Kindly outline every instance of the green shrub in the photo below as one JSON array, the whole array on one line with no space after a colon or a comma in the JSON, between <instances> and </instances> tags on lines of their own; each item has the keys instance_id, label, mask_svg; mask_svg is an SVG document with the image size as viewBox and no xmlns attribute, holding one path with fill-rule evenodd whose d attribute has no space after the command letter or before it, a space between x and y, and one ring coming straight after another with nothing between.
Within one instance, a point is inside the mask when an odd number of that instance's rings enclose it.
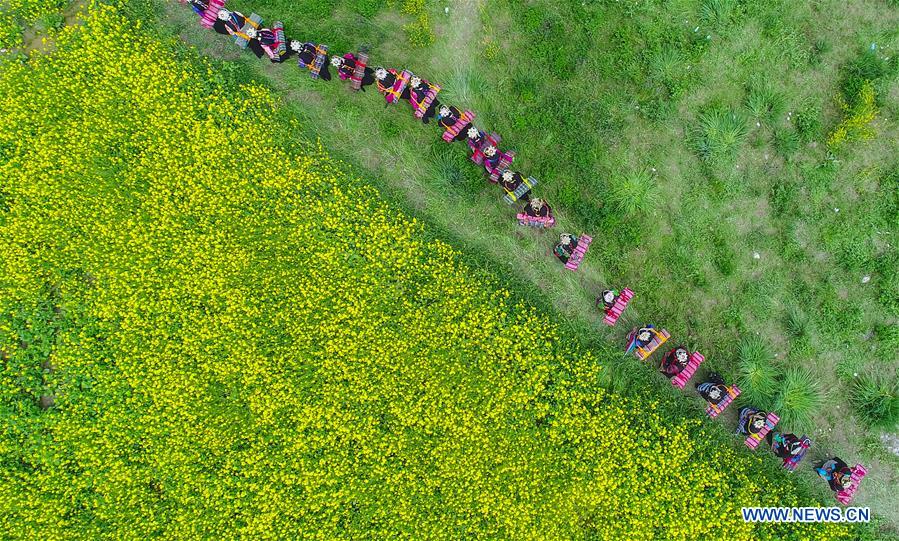
<instances>
[{"instance_id":1,"label":"green shrub","mask_svg":"<svg viewBox=\"0 0 899 541\"><path fill-rule=\"evenodd\" d=\"M850 401L859 417L868 426L894 430L899 422L899 373L894 373L885 376L865 374L856 379L852 386L850 393Z\"/></svg>"},{"instance_id":2,"label":"green shrub","mask_svg":"<svg viewBox=\"0 0 899 541\"><path fill-rule=\"evenodd\" d=\"M767 343L757 335L750 335L742 339L739 348L739 385L742 390L743 398L757 407L769 407L776 391L778 370L773 364L773 356Z\"/></svg>"},{"instance_id":3,"label":"green shrub","mask_svg":"<svg viewBox=\"0 0 899 541\"><path fill-rule=\"evenodd\" d=\"M789 369L786 373L780 388L774 407L784 426L791 430L800 431L810 431L813 425L814 417L823 403L823 399L818 378L809 369L801 367L795 367Z\"/></svg>"}]
</instances>

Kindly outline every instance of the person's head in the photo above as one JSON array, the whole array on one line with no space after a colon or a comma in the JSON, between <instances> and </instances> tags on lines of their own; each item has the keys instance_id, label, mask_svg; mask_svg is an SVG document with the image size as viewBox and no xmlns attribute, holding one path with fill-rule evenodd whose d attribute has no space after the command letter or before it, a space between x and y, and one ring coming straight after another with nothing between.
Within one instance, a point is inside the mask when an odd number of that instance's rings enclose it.
<instances>
[{"instance_id":1,"label":"person's head","mask_svg":"<svg viewBox=\"0 0 899 541\"><path fill-rule=\"evenodd\" d=\"M755 431L759 431L765 426L766 418L764 412L756 412L751 418L750 425Z\"/></svg>"},{"instance_id":2,"label":"person's head","mask_svg":"<svg viewBox=\"0 0 899 541\"><path fill-rule=\"evenodd\" d=\"M512 181L514 176L512 171L507 169L508 170L503 171L502 175L502 179L507 183Z\"/></svg>"},{"instance_id":3,"label":"person's head","mask_svg":"<svg viewBox=\"0 0 899 541\"><path fill-rule=\"evenodd\" d=\"M835 477L837 480L837 484L845 490L850 488L853 484L851 477L852 470L848 467L844 467L839 470L835 473Z\"/></svg>"},{"instance_id":4,"label":"person's head","mask_svg":"<svg viewBox=\"0 0 899 541\"><path fill-rule=\"evenodd\" d=\"M602 293L603 302L607 303L611 303L614 301L615 297L615 292L612 290L607 290Z\"/></svg>"},{"instance_id":5,"label":"person's head","mask_svg":"<svg viewBox=\"0 0 899 541\"><path fill-rule=\"evenodd\" d=\"M420 77L416 76L412 76L410 80L410 84L411 88L417 89L421 84L422 81Z\"/></svg>"},{"instance_id":6,"label":"person's head","mask_svg":"<svg viewBox=\"0 0 899 541\"><path fill-rule=\"evenodd\" d=\"M478 129L474 127L470 127L467 132L467 135L469 139L474 139L478 138L479 134L479 133Z\"/></svg>"},{"instance_id":7,"label":"person's head","mask_svg":"<svg viewBox=\"0 0 899 541\"><path fill-rule=\"evenodd\" d=\"M246 30L246 35L251 39L255 38L257 35L257 31L255 28L251 27Z\"/></svg>"},{"instance_id":8,"label":"person's head","mask_svg":"<svg viewBox=\"0 0 899 541\"><path fill-rule=\"evenodd\" d=\"M388 73L386 69L382 67L378 67L375 71L375 77L379 80L383 81L387 76Z\"/></svg>"},{"instance_id":9,"label":"person's head","mask_svg":"<svg viewBox=\"0 0 899 541\"><path fill-rule=\"evenodd\" d=\"M439 115L442 117L446 117L450 116L451 112L450 108L449 107L445 105L441 105L439 109Z\"/></svg>"},{"instance_id":10,"label":"person's head","mask_svg":"<svg viewBox=\"0 0 899 541\"><path fill-rule=\"evenodd\" d=\"M301 51L302 47L302 43L300 41L296 40L291 40L289 45L292 51L298 52Z\"/></svg>"},{"instance_id":11,"label":"person's head","mask_svg":"<svg viewBox=\"0 0 899 541\"><path fill-rule=\"evenodd\" d=\"M683 348L677 348L675 351L675 356L678 363L682 365L686 365L688 361L689 356L687 350Z\"/></svg>"},{"instance_id":12,"label":"person's head","mask_svg":"<svg viewBox=\"0 0 899 541\"><path fill-rule=\"evenodd\" d=\"M331 65L335 67L336 68L340 68L344 63L344 59L338 56L332 56L330 61Z\"/></svg>"},{"instance_id":13,"label":"person's head","mask_svg":"<svg viewBox=\"0 0 899 541\"><path fill-rule=\"evenodd\" d=\"M219 20L226 21L229 19L230 15L230 11L226 9L221 9L217 12L217 16Z\"/></svg>"}]
</instances>

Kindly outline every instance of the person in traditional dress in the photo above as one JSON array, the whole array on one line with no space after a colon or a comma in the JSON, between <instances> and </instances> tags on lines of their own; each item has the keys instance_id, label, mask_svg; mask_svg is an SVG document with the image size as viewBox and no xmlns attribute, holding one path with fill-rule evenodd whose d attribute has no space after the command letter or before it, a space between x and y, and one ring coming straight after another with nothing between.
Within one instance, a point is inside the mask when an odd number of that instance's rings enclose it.
<instances>
[{"instance_id":1,"label":"person in traditional dress","mask_svg":"<svg viewBox=\"0 0 899 541\"><path fill-rule=\"evenodd\" d=\"M351 53L346 53L341 57L336 55L331 57L331 64L337 71L338 75L341 80L348 80L352 78L358 61L357 57ZM373 84L375 81L374 70L366 66L361 81L360 90L364 91L366 86Z\"/></svg>"},{"instance_id":2,"label":"person in traditional dress","mask_svg":"<svg viewBox=\"0 0 899 541\"><path fill-rule=\"evenodd\" d=\"M747 406L740 409L737 430L737 434L754 435L759 434L764 428L766 424L767 412L750 406Z\"/></svg>"},{"instance_id":3,"label":"person in traditional dress","mask_svg":"<svg viewBox=\"0 0 899 541\"><path fill-rule=\"evenodd\" d=\"M721 403L729 393L730 389L726 384L722 376L718 373L712 372L708 376L706 381L699 383L698 381L695 385L698 393L710 404L717 405Z\"/></svg>"},{"instance_id":4,"label":"person in traditional dress","mask_svg":"<svg viewBox=\"0 0 899 541\"><path fill-rule=\"evenodd\" d=\"M839 492L852 488L853 482L851 478L852 470L844 461L837 457L821 462L815 469L819 476L828 482L832 491Z\"/></svg>"},{"instance_id":5,"label":"person in traditional dress","mask_svg":"<svg viewBox=\"0 0 899 541\"><path fill-rule=\"evenodd\" d=\"M220 34L232 36L239 31L246 23L247 17L236 11L230 11L223 8L218 11L217 18L213 26L213 30Z\"/></svg>"},{"instance_id":6,"label":"person in traditional dress","mask_svg":"<svg viewBox=\"0 0 899 541\"><path fill-rule=\"evenodd\" d=\"M517 189L523 184L525 179L520 173L509 170L505 170L500 177L500 184L503 189L510 194L514 194ZM526 201L530 200L530 189L528 189L519 199Z\"/></svg>"},{"instance_id":7,"label":"person in traditional dress","mask_svg":"<svg viewBox=\"0 0 899 541\"><path fill-rule=\"evenodd\" d=\"M409 83L410 90L409 101L420 105L424 101L430 90L435 89L433 85L417 76L412 76ZM435 98L430 104L423 115L421 119L424 124L428 124L435 115L439 103Z\"/></svg>"},{"instance_id":8,"label":"person in traditional dress","mask_svg":"<svg viewBox=\"0 0 899 541\"><path fill-rule=\"evenodd\" d=\"M771 447L773 453L780 458L786 460L800 454L803 448L803 442L799 437L791 433L776 433L772 430L766 437L768 443Z\"/></svg>"},{"instance_id":9,"label":"person in traditional dress","mask_svg":"<svg viewBox=\"0 0 899 541\"><path fill-rule=\"evenodd\" d=\"M597 298L596 302L597 308L601 303L603 310L607 313L612 309L619 296L619 291L612 289L604 290L598 298Z\"/></svg>"},{"instance_id":10,"label":"person in traditional dress","mask_svg":"<svg viewBox=\"0 0 899 541\"><path fill-rule=\"evenodd\" d=\"M298 62L301 67L306 67L311 69L317 56L317 52L315 44L310 42L303 43L298 40L290 40L290 48L298 57ZM326 81L331 81L331 76L329 70L329 62L324 62L319 73L319 78Z\"/></svg>"},{"instance_id":11,"label":"person in traditional dress","mask_svg":"<svg viewBox=\"0 0 899 541\"><path fill-rule=\"evenodd\" d=\"M552 212L550 207L545 201L540 198L532 198L524 207L524 213L528 216L539 218L547 218L552 216Z\"/></svg>"},{"instance_id":12,"label":"person in traditional dress","mask_svg":"<svg viewBox=\"0 0 899 541\"><path fill-rule=\"evenodd\" d=\"M563 264L568 262L571 256L578 245L578 238L570 234L564 233L560 235L560 239L553 249L554 254Z\"/></svg>"},{"instance_id":13,"label":"person in traditional dress","mask_svg":"<svg viewBox=\"0 0 899 541\"><path fill-rule=\"evenodd\" d=\"M684 346L679 346L668 351L663 358L660 367L660 371L669 378L673 378L683 371L687 367L689 360L689 352Z\"/></svg>"},{"instance_id":14,"label":"person in traditional dress","mask_svg":"<svg viewBox=\"0 0 899 541\"><path fill-rule=\"evenodd\" d=\"M436 117L438 122L444 129L448 129L455 125L461 117L462 113L459 109L454 106L442 104L440 104L437 109L438 113ZM471 122L467 122L460 130L453 140L456 141L460 141L466 139L469 130L472 126Z\"/></svg>"},{"instance_id":15,"label":"person in traditional dress","mask_svg":"<svg viewBox=\"0 0 899 541\"><path fill-rule=\"evenodd\" d=\"M397 80L398 74L395 69L388 69L381 67L375 68L374 75L376 80L378 91L386 96L392 89ZM410 93L409 85L407 84L397 99L409 99Z\"/></svg>"}]
</instances>

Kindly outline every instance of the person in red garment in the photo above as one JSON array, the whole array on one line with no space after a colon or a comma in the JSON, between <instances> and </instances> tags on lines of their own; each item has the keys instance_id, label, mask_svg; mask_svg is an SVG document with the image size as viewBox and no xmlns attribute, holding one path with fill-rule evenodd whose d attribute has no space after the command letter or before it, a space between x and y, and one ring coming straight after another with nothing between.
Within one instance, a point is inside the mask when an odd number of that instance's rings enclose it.
<instances>
[{"instance_id":1,"label":"person in red garment","mask_svg":"<svg viewBox=\"0 0 899 541\"><path fill-rule=\"evenodd\" d=\"M660 372L669 378L673 378L683 371L687 367L689 360L689 353L687 349L681 345L668 351L663 358L660 367Z\"/></svg>"}]
</instances>

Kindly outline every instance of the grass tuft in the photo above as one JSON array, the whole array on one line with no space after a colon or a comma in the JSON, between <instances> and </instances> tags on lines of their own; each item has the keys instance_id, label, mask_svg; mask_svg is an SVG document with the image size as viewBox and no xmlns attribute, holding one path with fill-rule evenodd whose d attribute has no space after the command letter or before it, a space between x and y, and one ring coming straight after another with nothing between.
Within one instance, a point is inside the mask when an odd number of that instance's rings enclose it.
<instances>
[{"instance_id":1,"label":"grass tuft","mask_svg":"<svg viewBox=\"0 0 899 541\"><path fill-rule=\"evenodd\" d=\"M850 400L862 422L872 428L882 428L888 430L892 430L899 426L899 374L895 373L889 376L864 374L853 383L850 394Z\"/></svg>"},{"instance_id":2,"label":"grass tuft","mask_svg":"<svg viewBox=\"0 0 899 541\"><path fill-rule=\"evenodd\" d=\"M624 214L631 215L642 213L651 214L659 204L660 199L655 179L647 170L643 169L618 176L609 186L608 200L614 207Z\"/></svg>"},{"instance_id":3,"label":"grass tuft","mask_svg":"<svg viewBox=\"0 0 899 541\"><path fill-rule=\"evenodd\" d=\"M739 384L743 392L743 398L757 407L769 407L776 391L778 371L773 364L773 356L767 343L757 335L750 335L742 339L739 348Z\"/></svg>"},{"instance_id":4,"label":"grass tuft","mask_svg":"<svg viewBox=\"0 0 899 541\"><path fill-rule=\"evenodd\" d=\"M809 369L801 367L792 367L786 373L780 391L775 402L775 410L780 417L784 426L791 430L808 432L812 429L815 415L823 403L823 398L820 388L819 379Z\"/></svg>"},{"instance_id":5,"label":"grass tuft","mask_svg":"<svg viewBox=\"0 0 899 541\"><path fill-rule=\"evenodd\" d=\"M746 122L743 116L737 112L720 109L714 109L704 112L700 117L694 144L695 150L705 162L715 162L732 159L747 135L747 129Z\"/></svg>"}]
</instances>

